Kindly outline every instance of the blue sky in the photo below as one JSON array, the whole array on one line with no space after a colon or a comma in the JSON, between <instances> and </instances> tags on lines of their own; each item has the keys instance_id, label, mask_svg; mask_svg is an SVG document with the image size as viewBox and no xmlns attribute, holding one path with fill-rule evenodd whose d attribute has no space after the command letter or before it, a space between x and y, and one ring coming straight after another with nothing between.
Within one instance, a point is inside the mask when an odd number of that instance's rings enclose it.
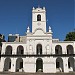
<instances>
[{"instance_id":1,"label":"blue sky","mask_svg":"<svg viewBox=\"0 0 75 75\"><path fill-rule=\"evenodd\" d=\"M7 38L8 34L15 34L17 33L21 35L25 35L26 30L28 25L29 25L32 30L32 7L36 7L34 8L38 7L39 4L40 7L44 7L46 8L47 20L48 20L47 23L47 30L49 25L50 25L52 29L53 33L53 38L59 38L60 40L64 40L67 33L74 30L75 26L75 18L74 20L75 14L74 16L75 10L74 11L75 7L75 0L0 0L0 33L5 35L7 41Z\"/></svg>"}]
</instances>

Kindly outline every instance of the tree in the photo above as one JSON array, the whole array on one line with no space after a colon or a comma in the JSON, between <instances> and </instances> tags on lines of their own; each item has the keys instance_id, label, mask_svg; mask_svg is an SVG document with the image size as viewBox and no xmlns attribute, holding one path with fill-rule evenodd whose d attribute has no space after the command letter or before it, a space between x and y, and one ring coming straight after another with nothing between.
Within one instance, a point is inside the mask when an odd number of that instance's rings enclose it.
<instances>
[{"instance_id":1,"label":"tree","mask_svg":"<svg viewBox=\"0 0 75 75\"><path fill-rule=\"evenodd\" d=\"M75 32L69 32L66 36L65 40L63 41L75 41Z\"/></svg>"},{"instance_id":2,"label":"tree","mask_svg":"<svg viewBox=\"0 0 75 75\"><path fill-rule=\"evenodd\" d=\"M1 34L0 35L0 59L1 57L1 52L2 46L2 42L5 42L5 36Z\"/></svg>"},{"instance_id":3,"label":"tree","mask_svg":"<svg viewBox=\"0 0 75 75\"><path fill-rule=\"evenodd\" d=\"M0 46L2 46L2 43L1 42L5 42L5 36L1 34L0 33Z\"/></svg>"}]
</instances>

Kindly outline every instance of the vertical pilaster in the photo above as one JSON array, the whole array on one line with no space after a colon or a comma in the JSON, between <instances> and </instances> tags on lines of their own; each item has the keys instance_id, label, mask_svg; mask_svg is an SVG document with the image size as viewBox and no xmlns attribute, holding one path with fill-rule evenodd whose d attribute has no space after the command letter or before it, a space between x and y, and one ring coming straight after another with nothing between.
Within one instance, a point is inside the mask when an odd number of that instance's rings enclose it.
<instances>
[{"instance_id":1,"label":"vertical pilaster","mask_svg":"<svg viewBox=\"0 0 75 75\"><path fill-rule=\"evenodd\" d=\"M1 57L0 66L0 72L2 72L4 68L4 64L5 58L3 57Z\"/></svg>"},{"instance_id":2,"label":"vertical pilaster","mask_svg":"<svg viewBox=\"0 0 75 75\"><path fill-rule=\"evenodd\" d=\"M63 66L64 72L66 72L67 74L68 70L68 59L69 58L65 57L63 59Z\"/></svg>"},{"instance_id":3,"label":"vertical pilaster","mask_svg":"<svg viewBox=\"0 0 75 75\"><path fill-rule=\"evenodd\" d=\"M16 72L16 58L11 58L11 72Z\"/></svg>"}]
</instances>

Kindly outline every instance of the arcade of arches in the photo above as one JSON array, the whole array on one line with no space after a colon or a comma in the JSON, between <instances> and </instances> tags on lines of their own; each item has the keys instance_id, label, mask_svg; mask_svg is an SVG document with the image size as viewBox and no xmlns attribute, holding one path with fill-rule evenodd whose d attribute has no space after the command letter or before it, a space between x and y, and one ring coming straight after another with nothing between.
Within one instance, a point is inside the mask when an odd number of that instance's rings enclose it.
<instances>
[{"instance_id":1,"label":"arcade of arches","mask_svg":"<svg viewBox=\"0 0 75 75\"><path fill-rule=\"evenodd\" d=\"M68 45L67 47L66 45L66 54L74 54L74 50L72 45ZM42 45L41 44L37 44L36 49L36 54L38 55L42 55L43 54L42 51ZM63 54L62 51L62 46L60 45L56 45L55 48L55 54L59 54L59 55ZM24 47L21 45L17 47L17 55L23 55L24 53ZM7 46L6 49L5 54L8 55L12 55L12 49L13 51L12 46Z\"/></svg>"},{"instance_id":2,"label":"arcade of arches","mask_svg":"<svg viewBox=\"0 0 75 75\"><path fill-rule=\"evenodd\" d=\"M63 59L59 57L55 59L57 60L55 61L56 63L56 71L59 72L64 72ZM16 61L16 71L14 72L24 72L24 68L23 70L24 67L23 64L24 66L23 59L21 58L17 58ZM44 66L43 59L41 58L37 58L36 61L36 72L43 72L43 64ZM71 69L71 71L75 71L75 64L74 66L75 61L73 57L69 57L67 63L68 65L68 69ZM11 61L12 63L11 58L6 58L4 64L4 71L10 71L11 69Z\"/></svg>"}]
</instances>

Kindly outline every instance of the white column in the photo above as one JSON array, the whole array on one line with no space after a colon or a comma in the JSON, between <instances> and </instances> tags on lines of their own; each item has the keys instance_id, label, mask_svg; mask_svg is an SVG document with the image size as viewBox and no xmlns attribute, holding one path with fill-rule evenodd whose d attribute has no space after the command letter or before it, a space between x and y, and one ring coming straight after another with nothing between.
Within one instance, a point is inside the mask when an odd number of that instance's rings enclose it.
<instances>
[{"instance_id":1,"label":"white column","mask_svg":"<svg viewBox=\"0 0 75 75\"><path fill-rule=\"evenodd\" d=\"M62 48L62 54L67 54L67 50L65 45L63 45Z\"/></svg>"},{"instance_id":2,"label":"white column","mask_svg":"<svg viewBox=\"0 0 75 75\"><path fill-rule=\"evenodd\" d=\"M36 54L37 49L36 48L37 44L35 39L34 42L34 54Z\"/></svg>"},{"instance_id":3,"label":"white column","mask_svg":"<svg viewBox=\"0 0 75 75\"><path fill-rule=\"evenodd\" d=\"M29 39L27 39L27 54L31 53L29 51Z\"/></svg>"},{"instance_id":4,"label":"white column","mask_svg":"<svg viewBox=\"0 0 75 75\"><path fill-rule=\"evenodd\" d=\"M41 42L42 48L42 54L46 54L46 43L47 45L46 40L42 40Z\"/></svg>"},{"instance_id":5,"label":"white column","mask_svg":"<svg viewBox=\"0 0 75 75\"><path fill-rule=\"evenodd\" d=\"M73 57L74 59L74 72L75 70L75 57Z\"/></svg>"},{"instance_id":6,"label":"white column","mask_svg":"<svg viewBox=\"0 0 75 75\"><path fill-rule=\"evenodd\" d=\"M24 54L28 53L26 51L26 44L24 47Z\"/></svg>"},{"instance_id":7,"label":"white column","mask_svg":"<svg viewBox=\"0 0 75 75\"><path fill-rule=\"evenodd\" d=\"M5 59L4 57L1 57L0 66L0 72L2 72L4 67L4 63Z\"/></svg>"},{"instance_id":8,"label":"white column","mask_svg":"<svg viewBox=\"0 0 75 75\"><path fill-rule=\"evenodd\" d=\"M73 45L74 51L74 55L75 53L75 41L74 43L74 47Z\"/></svg>"},{"instance_id":9,"label":"white column","mask_svg":"<svg viewBox=\"0 0 75 75\"><path fill-rule=\"evenodd\" d=\"M56 71L55 62L55 58L51 57L50 58L46 57L45 56L43 63L43 72L46 73L55 73Z\"/></svg>"},{"instance_id":10,"label":"white column","mask_svg":"<svg viewBox=\"0 0 75 75\"><path fill-rule=\"evenodd\" d=\"M24 61L23 64L24 72L34 73L35 71L35 65L34 58L35 57L31 58L28 57L22 60Z\"/></svg>"},{"instance_id":11,"label":"white column","mask_svg":"<svg viewBox=\"0 0 75 75\"><path fill-rule=\"evenodd\" d=\"M35 40L33 40L33 54L35 54Z\"/></svg>"},{"instance_id":12,"label":"white column","mask_svg":"<svg viewBox=\"0 0 75 75\"><path fill-rule=\"evenodd\" d=\"M11 72L15 72L16 70L16 58L11 58Z\"/></svg>"},{"instance_id":13,"label":"white column","mask_svg":"<svg viewBox=\"0 0 75 75\"><path fill-rule=\"evenodd\" d=\"M13 50L12 54L17 54L17 46L13 46Z\"/></svg>"},{"instance_id":14,"label":"white column","mask_svg":"<svg viewBox=\"0 0 75 75\"><path fill-rule=\"evenodd\" d=\"M63 66L64 72L66 72L67 74L68 70L68 59L69 58L65 57L63 59Z\"/></svg>"},{"instance_id":15,"label":"white column","mask_svg":"<svg viewBox=\"0 0 75 75\"><path fill-rule=\"evenodd\" d=\"M42 54L46 53L44 52L45 50L45 43L44 45L45 41L46 40L41 41L43 42L42 45Z\"/></svg>"},{"instance_id":16,"label":"white column","mask_svg":"<svg viewBox=\"0 0 75 75\"><path fill-rule=\"evenodd\" d=\"M55 47L56 46L52 45L52 54L55 54Z\"/></svg>"},{"instance_id":17,"label":"white column","mask_svg":"<svg viewBox=\"0 0 75 75\"><path fill-rule=\"evenodd\" d=\"M2 48L1 54L5 54L6 46L7 45L3 43Z\"/></svg>"}]
</instances>

